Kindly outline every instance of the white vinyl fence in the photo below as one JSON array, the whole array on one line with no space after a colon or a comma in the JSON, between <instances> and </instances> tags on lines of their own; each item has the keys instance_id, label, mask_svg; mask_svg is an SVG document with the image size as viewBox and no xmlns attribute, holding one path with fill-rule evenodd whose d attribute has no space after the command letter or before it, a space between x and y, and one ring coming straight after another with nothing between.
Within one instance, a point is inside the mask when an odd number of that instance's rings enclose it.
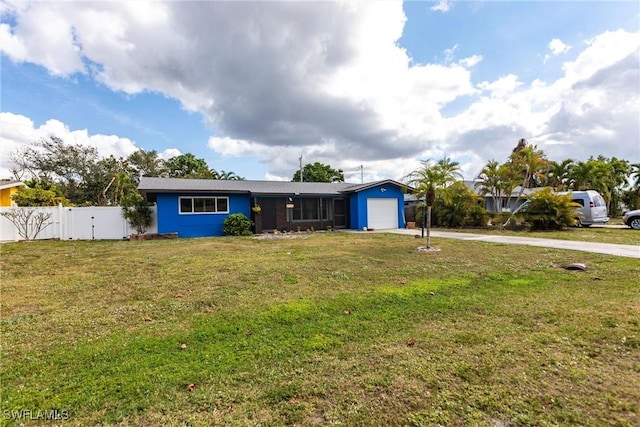
<instances>
[{"instance_id":1,"label":"white vinyl fence","mask_svg":"<svg viewBox=\"0 0 640 427\"><path fill-rule=\"evenodd\" d=\"M21 209L52 214L46 222L47 226L37 235L36 239L85 240L110 240L127 238L131 234L137 233L122 216L121 207L64 207L60 205L56 207L42 207L34 208L22 207L0 208L0 212L5 212L17 209ZM0 241L16 241L24 239L19 235L17 227L6 217L0 215ZM154 221L146 233L157 233L156 206L152 207Z\"/></svg>"}]
</instances>

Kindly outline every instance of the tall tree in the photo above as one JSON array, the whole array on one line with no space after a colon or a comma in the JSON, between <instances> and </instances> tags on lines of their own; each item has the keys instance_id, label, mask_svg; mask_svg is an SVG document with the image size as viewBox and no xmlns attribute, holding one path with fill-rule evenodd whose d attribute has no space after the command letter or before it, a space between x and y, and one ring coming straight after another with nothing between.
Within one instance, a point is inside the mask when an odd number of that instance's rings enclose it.
<instances>
[{"instance_id":1,"label":"tall tree","mask_svg":"<svg viewBox=\"0 0 640 427\"><path fill-rule=\"evenodd\" d=\"M323 164L319 162L316 162L312 164L306 164L302 170L302 180L305 182L344 182L344 175L341 169L336 170L329 165ZM301 181L300 170L298 170L293 174L292 182Z\"/></svg>"},{"instance_id":2,"label":"tall tree","mask_svg":"<svg viewBox=\"0 0 640 427\"><path fill-rule=\"evenodd\" d=\"M640 163L632 163L634 164L630 164L630 175L632 189L633 188L637 190L640 190Z\"/></svg>"},{"instance_id":3,"label":"tall tree","mask_svg":"<svg viewBox=\"0 0 640 427\"><path fill-rule=\"evenodd\" d=\"M62 139L52 135L49 139L42 139L32 146L26 148L17 156L13 159L18 169L25 171L34 178L38 178L43 182L55 182L59 184L65 196L75 204L82 204L90 197L87 193L89 183L96 178L95 166L99 158L96 148L79 145L66 144Z\"/></svg>"},{"instance_id":4,"label":"tall tree","mask_svg":"<svg viewBox=\"0 0 640 427\"><path fill-rule=\"evenodd\" d=\"M149 151L145 151L144 149L140 149L128 156L127 160L134 173L138 177L160 177L166 174L165 162L159 157L157 151L153 150Z\"/></svg>"},{"instance_id":5,"label":"tall tree","mask_svg":"<svg viewBox=\"0 0 640 427\"><path fill-rule=\"evenodd\" d=\"M574 166L574 159L566 159L560 162L556 161L549 161L549 162L544 172L545 173L544 184L553 188L557 191L562 191L567 189L569 185L569 181L572 167Z\"/></svg>"},{"instance_id":6,"label":"tall tree","mask_svg":"<svg viewBox=\"0 0 640 427\"><path fill-rule=\"evenodd\" d=\"M546 168L548 161L545 154L534 145L527 144L525 139L521 139L511 155L509 161L512 164L514 169L520 171L522 178L521 189L518 198L522 196L525 188L530 188L537 187L541 181L544 175L544 169Z\"/></svg>"},{"instance_id":7,"label":"tall tree","mask_svg":"<svg viewBox=\"0 0 640 427\"><path fill-rule=\"evenodd\" d=\"M204 159L198 158L190 153L186 153L168 159L165 163L167 170L168 177L177 178L214 179L214 173L209 167Z\"/></svg>"},{"instance_id":8,"label":"tall tree","mask_svg":"<svg viewBox=\"0 0 640 427\"><path fill-rule=\"evenodd\" d=\"M425 200L428 212L431 210L431 206L437 197L439 192L441 192L440 197L445 201L449 199L445 189L454 183L459 179L462 179L459 163L451 160L449 157L445 157L435 162L430 159L420 161L421 166L403 178L411 186L415 188L416 198ZM431 224L427 219L427 248L430 248L430 242L429 231Z\"/></svg>"},{"instance_id":9,"label":"tall tree","mask_svg":"<svg viewBox=\"0 0 640 427\"><path fill-rule=\"evenodd\" d=\"M569 179L570 188L575 191L580 190L586 190L591 188L594 179L599 179L601 173L595 163L590 161L578 161L570 168Z\"/></svg>"},{"instance_id":10,"label":"tall tree","mask_svg":"<svg viewBox=\"0 0 640 427\"><path fill-rule=\"evenodd\" d=\"M425 192L430 186L437 190L442 190L462 178L462 176L459 163L451 160L448 156L435 162L430 159L420 161L421 166L407 175L404 179L408 184L420 191Z\"/></svg>"},{"instance_id":11,"label":"tall tree","mask_svg":"<svg viewBox=\"0 0 640 427\"><path fill-rule=\"evenodd\" d=\"M483 196L490 195L492 200L494 210L499 211L502 207L504 198L509 196L514 188L517 184L517 174L511 169L509 164L502 164L492 159L485 165L476 178L475 187L479 194Z\"/></svg>"},{"instance_id":12,"label":"tall tree","mask_svg":"<svg viewBox=\"0 0 640 427\"><path fill-rule=\"evenodd\" d=\"M28 181L25 186L19 188L18 192L12 195L12 200L18 207L31 207L54 206L61 204L64 206L72 206L71 202L63 196L61 191L58 186L54 184L44 185L40 185L37 180L33 179Z\"/></svg>"}]
</instances>

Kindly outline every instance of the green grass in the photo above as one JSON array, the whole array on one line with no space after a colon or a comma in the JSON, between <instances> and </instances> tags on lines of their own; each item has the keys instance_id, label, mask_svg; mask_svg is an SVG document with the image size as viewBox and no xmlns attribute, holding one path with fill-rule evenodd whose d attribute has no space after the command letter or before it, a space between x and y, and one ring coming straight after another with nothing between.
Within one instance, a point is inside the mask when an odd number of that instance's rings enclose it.
<instances>
[{"instance_id":1,"label":"green grass","mask_svg":"<svg viewBox=\"0 0 640 427\"><path fill-rule=\"evenodd\" d=\"M573 227L560 231L537 231L519 230L521 231L477 228L454 229L434 228L434 230L497 235L526 237L580 241L632 245L640 245L640 232L629 228L607 228L594 226L596 227L578 228Z\"/></svg>"},{"instance_id":2,"label":"green grass","mask_svg":"<svg viewBox=\"0 0 640 427\"><path fill-rule=\"evenodd\" d=\"M576 252L441 239L433 242L442 251L422 254L414 237L382 234L326 233L293 240L258 240L251 238L222 238L135 242L39 242L2 244L1 320L2 336L1 410L6 411L68 410L68 425L460 425L638 425L640 421L640 296L637 285L640 269L637 260ZM572 262L585 262L588 272L567 271L559 267ZM2 417L2 424L20 424Z\"/></svg>"}]
</instances>

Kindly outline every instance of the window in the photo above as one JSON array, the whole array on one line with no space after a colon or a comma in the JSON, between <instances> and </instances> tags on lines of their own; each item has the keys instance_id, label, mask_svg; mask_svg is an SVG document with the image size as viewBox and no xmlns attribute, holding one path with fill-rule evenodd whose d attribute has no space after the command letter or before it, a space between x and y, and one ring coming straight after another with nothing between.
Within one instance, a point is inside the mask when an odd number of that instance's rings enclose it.
<instances>
[{"instance_id":1,"label":"window","mask_svg":"<svg viewBox=\"0 0 640 427\"><path fill-rule=\"evenodd\" d=\"M294 221L298 221L321 220L320 215L322 215L322 219L326 220L330 219L331 212L329 199L295 199L292 215Z\"/></svg>"},{"instance_id":2,"label":"window","mask_svg":"<svg viewBox=\"0 0 640 427\"><path fill-rule=\"evenodd\" d=\"M228 213L228 197L179 197L179 210L180 214L221 213Z\"/></svg>"}]
</instances>

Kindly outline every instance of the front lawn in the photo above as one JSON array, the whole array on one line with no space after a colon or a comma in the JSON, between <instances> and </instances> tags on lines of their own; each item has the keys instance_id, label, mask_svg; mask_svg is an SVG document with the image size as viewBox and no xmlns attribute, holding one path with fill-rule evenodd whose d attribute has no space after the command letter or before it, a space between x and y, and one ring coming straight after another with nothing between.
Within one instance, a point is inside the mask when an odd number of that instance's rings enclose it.
<instances>
[{"instance_id":1,"label":"front lawn","mask_svg":"<svg viewBox=\"0 0 640 427\"><path fill-rule=\"evenodd\" d=\"M638 260L587 253L443 239L431 241L441 252L425 253L415 250L422 242L410 236L384 234L320 233L293 239L217 238L135 242L88 241L12 243L2 245L1 319L2 339L1 406L4 424L39 424L36 415L62 415L67 425L407 425L411 426L446 425L640 425L640 301ZM586 263L588 272L567 271L561 266L576 262Z\"/></svg>"}]
</instances>

